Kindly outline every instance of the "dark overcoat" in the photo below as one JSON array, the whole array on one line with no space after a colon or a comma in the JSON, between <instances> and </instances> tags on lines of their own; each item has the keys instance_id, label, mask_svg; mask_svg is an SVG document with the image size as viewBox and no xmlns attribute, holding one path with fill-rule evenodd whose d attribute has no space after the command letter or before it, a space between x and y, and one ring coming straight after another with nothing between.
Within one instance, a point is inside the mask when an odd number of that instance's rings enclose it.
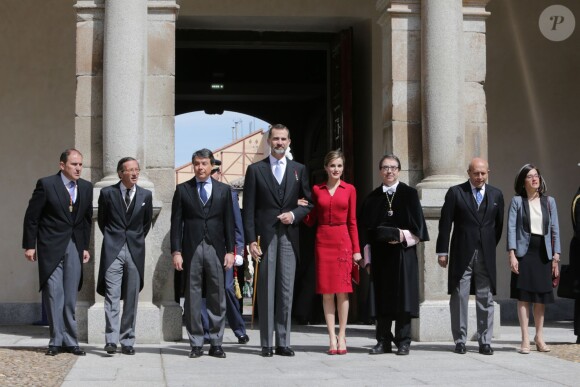
<instances>
[{"instance_id":1,"label":"dark overcoat","mask_svg":"<svg viewBox=\"0 0 580 387\"><path fill-rule=\"evenodd\" d=\"M268 157L247 167L244 183L243 206L244 231L247 244L257 241L257 236L261 237L261 249L265 252L280 224L277 216L285 212L292 211L295 217L294 222L290 225L285 225L285 231L293 247L295 257L299 259L299 226L304 217L309 213L312 208L311 196L306 169L303 165L287 158L287 163L285 173L286 185L283 197L280 198L276 188L276 183ZM309 202L307 206L298 206L298 198L304 198Z\"/></svg>"},{"instance_id":2,"label":"dark overcoat","mask_svg":"<svg viewBox=\"0 0 580 387\"><path fill-rule=\"evenodd\" d=\"M463 276L471 260L476 249L481 252L478 257L483 258L490 280L492 294L496 295L496 247L501 238L503 226L504 206L504 199L500 190L487 184L485 186L485 214L480 218L475 205L470 183L468 181L462 184L451 187L446 194L439 224L439 232L436 247L436 253L448 253L449 257L448 284L448 293L451 294ZM472 279L470 293L475 294L474 284L476 280ZM454 232L451 237L452 227Z\"/></svg>"},{"instance_id":3,"label":"dark overcoat","mask_svg":"<svg viewBox=\"0 0 580 387\"><path fill-rule=\"evenodd\" d=\"M134 263L138 270L140 278L140 291L143 287L144 283L145 249L145 239L151 227L153 210L152 201L152 192L137 185L133 200L134 205L128 220L126 214L126 205L121 191L119 183L102 189L98 201L98 224L103 236L97 286L97 292L105 297L106 291L105 274L118 255L126 242Z\"/></svg>"},{"instance_id":4,"label":"dark overcoat","mask_svg":"<svg viewBox=\"0 0 580 387\"><path fill-rule=\"evenodd\" d=\"M81 263L83 258L83 250L89 250L92 222L93 204L93 188L91 183L83 179L77 180L77 199L74 206L74 213L69 212L70 200L70 195L61 178L61 171L57 174L39 179L31 198L24 219L22 248L27 249L36 249L39 268L39 283L41 289L60 262L64 255L68 244L71 239L75 242ZM77 289L82 287L83 280L82 271Z\"/></svg>"},{"instance_id":5,"label":"dark overcoat","mask_svg":"<svg viewBox=\"0 0 580 387\"><path fill-rule=\"evenodd\" d=\"M372 263L371 268L375 293L375 303L377 316L395 316L402 313L407 313L412 317L419 317L419 283L418 260L415 246L407 247L403 244L391 244L375 239L376 228L383 225L408 230L422 241L429 241L426 224L418 194L414 188L400 182L392 201L393 216L389 217L385 215L388 208L387 203L387 197L380 185L365 198L358 219L362 246L369 244L371 248Z\"/></svg>"}]
</instances>

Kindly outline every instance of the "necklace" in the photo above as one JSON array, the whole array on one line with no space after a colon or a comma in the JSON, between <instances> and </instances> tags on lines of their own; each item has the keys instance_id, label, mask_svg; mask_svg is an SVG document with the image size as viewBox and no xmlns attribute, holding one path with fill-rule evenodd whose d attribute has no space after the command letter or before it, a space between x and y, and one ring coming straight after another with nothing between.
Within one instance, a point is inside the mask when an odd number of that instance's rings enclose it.
<instances>
[{"instance_id":1,"label":"necklace","mask_svg":"<svg viewBox=\"0 0 580 387\"><path fill-rule=\"evenodd\" d=\"M387 193L386 196L389 207L387 213L388 217L393 216L394 212L392 209L392 204L396 192L393 192L392 196Z\"/></svg>"}]
</instances>

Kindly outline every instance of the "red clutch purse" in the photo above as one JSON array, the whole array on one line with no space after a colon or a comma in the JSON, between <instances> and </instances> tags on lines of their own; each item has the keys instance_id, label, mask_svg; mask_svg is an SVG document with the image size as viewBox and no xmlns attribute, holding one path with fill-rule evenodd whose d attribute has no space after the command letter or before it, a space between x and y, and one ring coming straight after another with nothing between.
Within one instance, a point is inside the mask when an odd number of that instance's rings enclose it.
<instances>
[{"instance_id":1,"label":"red clutch purse","mask_svg":"<svg viewBox=\"0 0 580 387\"><path fill-rule=\"evenodd\" d=\"M359 270L360 268L357 264L353 262L352 267L351 275L352 281L354 284L358 285L360 281L360 274Z\"/></svg>"},{"instance_id":2,"label":"red clutch purse","mask_svg":"<svg viewBox=\"0 0 580 387\"><path fill-rule=\"evenodd\" d=\"M554 288L558 287L560 280L560 275L557 277L552 276L552 287Z\"/></svg>"}]
</instances>

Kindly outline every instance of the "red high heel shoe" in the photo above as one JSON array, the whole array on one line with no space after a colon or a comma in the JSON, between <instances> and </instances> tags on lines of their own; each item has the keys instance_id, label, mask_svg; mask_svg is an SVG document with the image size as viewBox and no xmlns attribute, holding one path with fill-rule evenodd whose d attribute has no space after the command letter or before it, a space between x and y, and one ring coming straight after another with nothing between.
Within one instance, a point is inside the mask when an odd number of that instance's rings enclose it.
<instances>
[{"instance_id":1,"label":"red high heel shoe","mask_svg":"<svg viewBox=\"0 0 580 387\"><path fill-rule=\"evenodd\" d=\"M336 354L339 355L346 355L347 353L346 342L346 338L344 338L344 340L345 348L343 349L337 349Z\"/></svg>"},{"instance_id":2,"label":"red high heel shoe","mask_svg":"<svg viewBox=\"0 0 580 387\"><path fill-rule=\"evenodd\" d=\"M334 349L330 348L327 352L328 355L336 355L338 353L337 349ZM338 339L337 341L337 346L338 344Z\"/></svg>"}]
</instances>

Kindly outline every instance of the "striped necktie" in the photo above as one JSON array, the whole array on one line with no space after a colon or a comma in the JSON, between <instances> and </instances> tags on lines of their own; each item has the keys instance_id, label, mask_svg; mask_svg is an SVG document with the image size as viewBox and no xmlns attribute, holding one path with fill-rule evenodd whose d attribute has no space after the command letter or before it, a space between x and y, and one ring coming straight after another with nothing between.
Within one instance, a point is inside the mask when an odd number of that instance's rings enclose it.
<instances>
[{"instance_id":1,"label":"striped necktie","mask_svg":"<svg viewBox=\"0 0 580 387\"><path fill-rule=\"evenodd\" d=\"M482 203L483 197L481 192L481 188L475 188L476 192L476 193L475 197L478 208L479 208L480 204Z\"/></svg>"},{"instance_id":2,"label":"striped necktie","mask_svg":"<svg viewBox=\"0 0 580 387\"><path fill-rule=\"evenodd\" d=\"M208 199L207 194L207 193L204 187L206 183L207 182L199 182L199 190L200 198L202 202L204 205L206 204Z\"/></svg>"}]
</instances>

